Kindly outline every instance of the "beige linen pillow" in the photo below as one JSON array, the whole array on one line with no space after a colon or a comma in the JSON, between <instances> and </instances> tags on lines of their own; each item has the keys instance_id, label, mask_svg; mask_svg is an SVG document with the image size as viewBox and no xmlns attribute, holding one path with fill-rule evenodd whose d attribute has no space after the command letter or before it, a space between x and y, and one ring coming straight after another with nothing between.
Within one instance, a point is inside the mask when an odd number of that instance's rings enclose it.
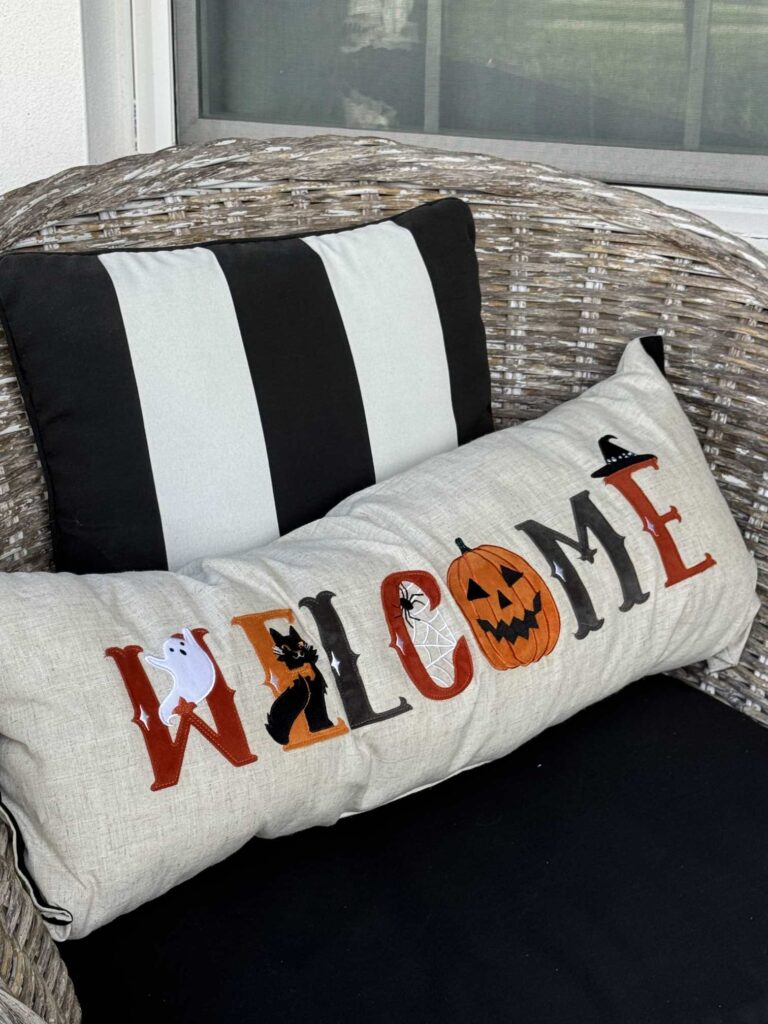
<instances>
[{"instance_id":1,"label":"beige linen pillow","mask_svg":"<svg viewBox=\"0 0 768 1024\"><path fill-rule=\"evenodd\" d=\"M363 811L507 753L541 730L640 677L704 659L715 669L737 662L757 608L755 567L683 413L664 377L638 341L626 348L616 375L536 421L490 435L347 499L327 516L255 552L194 563L182 571L93 576L6 574L0 578L0 789L26 843L28 867L47 903L61 909L49 919L56 936L80 936L230 854L252 836L275 836Z\"/></svg>"}]
</instances>

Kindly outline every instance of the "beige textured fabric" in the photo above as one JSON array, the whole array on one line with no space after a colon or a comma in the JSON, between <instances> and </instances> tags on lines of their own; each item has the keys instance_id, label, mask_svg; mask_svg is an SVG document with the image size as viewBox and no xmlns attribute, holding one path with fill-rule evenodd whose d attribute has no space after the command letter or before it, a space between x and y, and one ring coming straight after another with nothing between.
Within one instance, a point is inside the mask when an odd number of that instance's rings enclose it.
<instances>
[{"instance_id":1,"label":"beige textured fabric","mask_svg":"<svg viewBox=\"0 0 768 1024\"><path fill-rule=\"evenodd\" d=\"M33 875L47 899L73 913L72 935L79 936L225 856L253 835L274 836L368 809L505 753L536 733L638 677L708 658L717 667L737 661L757 607L755 567L672 390L638 341L631 343L616 375L540 419L481 439L347 500L327 517L252 554L194 564L183 572L80 577L17 573L0 577L0 787L24 834ZM365 709L360 686L350 683L356 663L370 705ZM299 639L319 648L317 664L308 659ZM281 740L280 729L294 712L298 716ZM190 733L183 759L179 752L185 729Z\"/></svg>"}]
</instances>

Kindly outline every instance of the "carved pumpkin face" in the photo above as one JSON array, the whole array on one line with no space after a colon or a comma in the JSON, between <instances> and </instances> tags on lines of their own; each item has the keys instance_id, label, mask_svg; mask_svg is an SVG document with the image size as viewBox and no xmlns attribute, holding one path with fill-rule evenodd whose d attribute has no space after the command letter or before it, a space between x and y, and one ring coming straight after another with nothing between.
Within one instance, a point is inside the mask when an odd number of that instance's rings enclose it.
<instances>
[{"instance_id":1,"label":"carved pumpkin face","mask_svg":"<svg viewBox=\"0 0 768 1024\"><path fill-rule=\"evenodd\" d=\"M461 554L449 567L447 581L451 593L467 620L478 644L487 659L494 668L502 670L528 665L549 654L556 645L560 630L559 613L547 584L528 562L514 552L488 544L470 550L461 539L456 539Z\"/></svg>"}]
</instances>

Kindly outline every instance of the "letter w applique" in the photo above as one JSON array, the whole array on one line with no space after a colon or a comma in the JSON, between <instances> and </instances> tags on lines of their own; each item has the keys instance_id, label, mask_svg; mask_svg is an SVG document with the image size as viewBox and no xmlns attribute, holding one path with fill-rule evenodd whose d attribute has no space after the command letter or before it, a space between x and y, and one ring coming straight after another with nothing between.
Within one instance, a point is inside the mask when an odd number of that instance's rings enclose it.
<instances>
[{"instance_id":1,"label":"letter w applique","mask_svg":"<svg viewBox=\"0 0 768 1024\"><path fill-rule=\"evenodd\" d=\"M115 661L133 706L133 721L141 730L154 774L151 789L155 791L177 785L190 732L193 727L233 765L238 767L253 763L258 759L251 751L234 700L235 691L230 688L204 640L208 630L202 628L186 629L164 640L162 657L144 653L144 662L170 676L172 687L161 704L140 657L144 650L138 645L110 648L104 653ZM196 710L203 702L207 703L215 729L197 714ZM179 718L175 738L170 728L174 718Z\"/></svg>"}]
</instances>

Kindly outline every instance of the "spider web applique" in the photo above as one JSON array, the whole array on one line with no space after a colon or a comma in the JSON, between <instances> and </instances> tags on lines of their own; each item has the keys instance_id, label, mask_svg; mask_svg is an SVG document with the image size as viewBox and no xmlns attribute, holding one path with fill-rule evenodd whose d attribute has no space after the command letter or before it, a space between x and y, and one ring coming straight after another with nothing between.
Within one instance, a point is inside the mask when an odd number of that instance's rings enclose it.
<instances>
[{"instance_id":1,"label":"spider web applique","mask_svg":"<svg viewBox=\"0 0 768 1024\"><path fill-rule=\"evenodd\" d=\"M414 647L419 653L425 668L435 684L445 688L454 685L454 676L453 653L458 641L439 608L430 610L430 602L421 589L411 581L405 580L400 585L400 603L403 619L410 635Z\"/></svg>"}]
</instances>

